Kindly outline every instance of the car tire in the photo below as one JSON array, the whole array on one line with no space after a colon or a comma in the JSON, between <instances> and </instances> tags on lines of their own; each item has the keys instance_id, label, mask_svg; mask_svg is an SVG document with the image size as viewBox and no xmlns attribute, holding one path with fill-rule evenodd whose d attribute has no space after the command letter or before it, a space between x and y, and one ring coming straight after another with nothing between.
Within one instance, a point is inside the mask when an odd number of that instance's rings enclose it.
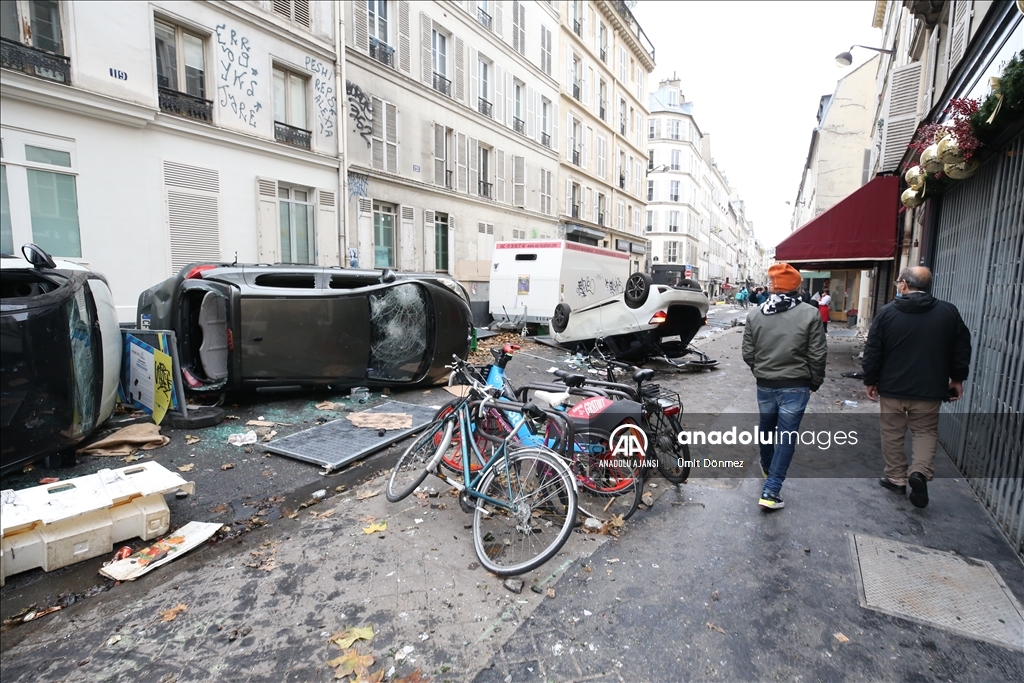
<instances>
[{"instance_id":1,"label":"car tire","mask_svg":"<svg viewBox=\"0 0 1024 683\"><path fill-rule=\"evenodd\" d=\"M174 429L196 429L214 426L224 421L225 417L225 412L222 408L209 406L190 406L186 416L177 411L168 411L162 423Z\"/></svg>"},{"instance_id":2,"label":"car tire","mask_svg":"<svg viewBox=\"0 0 1024 683\"><path fill-rule=\"evenodd\" d=\"M569 305L565 303L559 303L555 308L553 315L550 322L552 331L553 330L557 333L563 333L567 327L571 313L571 309Z\"/></svg>"},{"instance_id":3,"label":"car tire","mask_svg":"<svg viewBox=\"0 0 1024 683\"><path fill-rule=\"evenodd\" d=\"M625 286L624 297L624 301L627 307L635 309L645 305L650 293L653 280L648 274L638 272L632 274L628 279Z\"/></svg>"}]
</instances>

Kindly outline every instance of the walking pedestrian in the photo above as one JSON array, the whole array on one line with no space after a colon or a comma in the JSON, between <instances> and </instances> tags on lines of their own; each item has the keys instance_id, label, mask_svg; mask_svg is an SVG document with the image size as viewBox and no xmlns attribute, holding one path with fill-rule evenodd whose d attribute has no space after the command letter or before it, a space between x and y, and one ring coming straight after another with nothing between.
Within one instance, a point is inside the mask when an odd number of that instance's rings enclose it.
<instances>
[{"instance_id":1,"label":"walking pedestrian","mask_svg":"<svg viewBox=\"0 0 1024 683\"><path fill-rule=\"evenodd\" d=\"M749 302L748 300L749 296L749 292L745 286L736 294L736 301L741 305L743 309L747 309Z\"/></svg>"},{"instance_id":2,"label":"walking pedestrian","mask_svg":"<svg viewBox=\"0 0 1024 683\"><path fill-rule=\"evenodd\" d=\"M824 289L818 302L818 306L821 319L825 333L827 334L828 323L830 316L829 310L831 301L829 290Z\"/></svg>"},{"instance_id":3,"label":"walking pedestrian","mask_svg":"<svg viewBox=\"0 0 1024 683\"><path fill-rule=\"evenodd\" d=\"M959 400L963 392L963 383L968 376L971 353L970 334L955 305L930 296L931 272L923 266L903 269L896 282L896 298L880 310L871 326L864 353L863 366L867 397L873 401L880 401L881 446L885 465L884 475L878 482L885 488L903 494L909 481L911 503L920 509L928 505L927 481L933 479L933 465L938 439L939 410L942 402ZM909 468L904 450L905 433L909 429L912 435L912 461Z\"/></svg>"},{"instance_id":4,"label":"walking pedestrian","mask_svg":"<svg viewBox=\"0 0 1024 683\"><path fill-rule=\"evenodd\" d=\"M748 315L743 337L742 356L756 378L759 413L759 438L761 470L765 480L758 504L767 510L777 510L785 506L780 494L796 445L790 434L796 434L811 393L823 384L827 352L826 339L818 314L812 307L803 305L797 294L802 281L799 271L784 263L769 267L771 293L767 300Z\"/></svg>"}]
</instances>

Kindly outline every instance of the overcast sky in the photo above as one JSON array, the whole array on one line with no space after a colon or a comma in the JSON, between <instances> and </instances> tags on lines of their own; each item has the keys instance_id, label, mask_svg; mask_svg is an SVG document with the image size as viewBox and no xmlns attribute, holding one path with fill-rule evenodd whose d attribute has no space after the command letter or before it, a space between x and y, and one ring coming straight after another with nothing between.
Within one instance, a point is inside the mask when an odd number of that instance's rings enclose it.
<instances>
[{"instance_id":1,"label":"overcast sky","mask_svg":"<svg viewBox=\"0 0 1024 683\"><path fill-rule=\"evenodd\" d=\"M854 48L854 65L845 69L837 68L834 57L854 43L881 47L881 30L871 28L874 4L872 0L796 2L712 2L639 0L633 13L656 49L656 67L649 90L676 72L686 100L694 102L694 115L703 133L712 133L712 155L746 206L747 215L764 246L773 247L788 234L792 208L784 202L795 200L821 96L833 93L837 80L876 53Z\"/></svg>"}]
</instances>

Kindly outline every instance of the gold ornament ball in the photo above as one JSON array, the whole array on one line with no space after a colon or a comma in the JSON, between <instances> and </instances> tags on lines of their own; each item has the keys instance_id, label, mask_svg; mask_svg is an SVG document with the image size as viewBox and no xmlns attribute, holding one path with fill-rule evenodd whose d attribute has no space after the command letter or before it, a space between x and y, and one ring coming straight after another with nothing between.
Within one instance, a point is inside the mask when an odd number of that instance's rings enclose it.
<instances>
[{"instance_id":1,"label":"gold ornament ball","mask_svg":"<svg viewBox=\"0 0 1024 683\"><path fill-rule=\"evenodd\" d=\"M957 140L953 135L948 135L941 140L937 146L937 153L939 158L943 164L961 164L964 160L964 156Z\"/></svg>"},{"instance_id":2,"label":"gold ornament ball","mask_svg":"<svg viewBox=\"0 0 1024 683\"><path fill-rule=\"evenodd\" d=\"M946 175L951 178L956 180L960 180L968 178L976 173L979 168L979 163L973 159L966 162L954 164L945 164L943 170Z\"/></svg>"},{"instance_id":3,"label":"gold ornament ball","mask_svg":"<svg viewBox=\"0 0 1024 683\"><path fill-rule=\"evenodd\" d=\"M908 187L901 195L901 201L904 206L908 208L914 208L919 206L923 203L923 199L918 191Z\"/></svg>"},{"instance_id":4,"label":"gold ornament ball","mask_svg":"<svg viewBox=\"0 0 1024 683\"><path fill-rule=\"evenodd\" d=\"M908 185L914 190L922 190L925 184L926 174L920 166L915 166L906 171L904 178Z\"/></svg>"},{"instance_id":5,"label":"gold ornament ball","mask_svg":"<svg viewBox=\"0 0 1024 683\"><path fill-rule=\"evenodd\" d=\"M921 153L920 164L926 172L931 173L939 172L943 170L943 163L938 157L938 146L934 144L927 148Z\"/></svg>"}]
</instances>

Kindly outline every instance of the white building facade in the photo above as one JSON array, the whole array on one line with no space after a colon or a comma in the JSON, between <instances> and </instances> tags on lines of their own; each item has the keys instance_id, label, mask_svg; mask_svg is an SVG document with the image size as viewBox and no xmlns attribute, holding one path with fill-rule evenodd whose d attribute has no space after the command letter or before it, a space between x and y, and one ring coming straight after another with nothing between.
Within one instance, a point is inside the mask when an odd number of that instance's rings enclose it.
<instances>
[{"instance_id":1,"label":"white building facade","mask_svg":"<svg viewBox=\"0 0 1024 683\"><path fill-rule=\"evenodd\" d=\"M486 321L489 275L495 241L558 237L557 201L559 96L554 54L558 25L557 9L545 2L408 2L382 1L345 3L347 115L343 122L347 138L347 264L352 266L449 273L468 287L479 324Z\"/></svg>"},{"instance_id":2,"label":"white building facade","mask_svg":"<svg viewBox=\"0 0 1024 683\"><path fill-rule=\"evenodd\" d=\"M559 47L560 100L564 126L563 144L559 145L560 172L559 187L565 192L559 206L561 232L565 239L630 253L631 272L645 269L649 261L648 244L641 224L646 205L645 168L647 107L645 93L647 80L654 67L654 49L624 2L587 2L571 0L557 3L561 12Z\"/></svg>"},{"instance_id":3,"label":"white building facade","mask_svg":"<svg viewBox=\"0 0 1024 683\"><path fill-rule=\"evenodd\" d=\"M27 0L3 3L2 105L3 252L18 251L23 243L34 241L55 256L83 263L108 277L121 322L133 322L138 294L196 260L339 264L341 244L338 198L341 183L337 111L338 73L334 4L301 2L181 2L115 3Z\"/></svg>"}]
</instances>

